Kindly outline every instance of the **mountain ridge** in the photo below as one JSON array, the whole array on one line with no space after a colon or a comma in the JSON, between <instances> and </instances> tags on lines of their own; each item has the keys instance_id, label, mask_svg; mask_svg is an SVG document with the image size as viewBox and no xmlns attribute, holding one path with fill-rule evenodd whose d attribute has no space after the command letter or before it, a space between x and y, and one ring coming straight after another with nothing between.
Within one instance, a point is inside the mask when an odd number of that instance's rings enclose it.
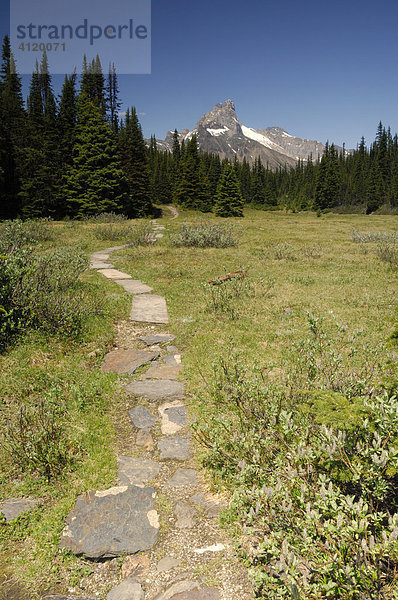
<instances>
[{"instance_id":1,"label":"mountain ridge","mask_svg":"<svg viewBox=\"0 0 398 600\"><path fill-rule=\"evenodd\" d=\"M221 158L232 160L236 157L240 162L245 158L251 165L258 158L272 170L287 166L296 166L298 159L306 161L311 153L315 160L323 154L325 146L321 142L299 138L290 134L280 126L272 126L261 130L248 127L238 119L235 106L232 100L228 99L223 103L218 103L208 112L203 115L192 130L185 129L179 133L180 140L188 141L193 135L197 136L199 148L203 151L219 154ZM174 132L168 131L165 140L157 140L159 149L171 151Z\"/></svg>"}]
</instances>

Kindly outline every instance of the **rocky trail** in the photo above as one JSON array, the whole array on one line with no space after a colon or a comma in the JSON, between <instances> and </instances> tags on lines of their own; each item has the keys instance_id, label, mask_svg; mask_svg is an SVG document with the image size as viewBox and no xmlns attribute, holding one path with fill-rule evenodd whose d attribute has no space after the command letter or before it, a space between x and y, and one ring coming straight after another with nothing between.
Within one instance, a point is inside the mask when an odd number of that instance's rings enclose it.
<instances>
[{"instance_id":1,"label":"rocky trail","mask_svg":"<svg viewBox=\"0 0 398 600\"><path fill-rule=\"evenodd\" d=\"M225 506L223 499L211 493L196 465L190 430L189 401L186 397L183 376L183 359L175 343L175 337L166 330L169 322L166 300L145 284L114 268L109 255L122 247L113 247L94 253L91 258L91 267L132 294L131 319L116 325L115 347L104 359L102 370L129 376L120 381L126 393L126 409L117 426L118 472L114 487L106 490L92 490L77 498L75 506L67 519L59 546L81 556L90 566L91 573L81 581L79 587L68 590L68 595L48 594L42 600L92 600L105 592L106 600L248 600L253 598L246 571L235 557L231 540L218 524L219 511ZM165 228L153 220L153 240L159 239Z\"/></svg>"}]
</instances>

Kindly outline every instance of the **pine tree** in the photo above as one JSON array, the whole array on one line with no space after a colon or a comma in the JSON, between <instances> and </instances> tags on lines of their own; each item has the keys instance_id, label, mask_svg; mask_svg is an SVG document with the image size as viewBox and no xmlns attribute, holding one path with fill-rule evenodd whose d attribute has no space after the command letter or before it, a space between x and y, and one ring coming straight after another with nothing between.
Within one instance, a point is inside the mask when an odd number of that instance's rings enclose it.
<instances>
[{"instance_id":1,"label":"pine tree","mask_svg":"<svg viewBox=\"0 0 398 600\"><path fill-rule=\"evenodd\" d=\"M109 120L114 131L117 132L119 127L119 118L118 114L120 109L121 104L118 99L119 91L116 71L114 63L111 64L113 65L109 65L109 69L107 85L106 89L107 97L107 104L109 112Z\"/></svg>"},{"instance_id":2,"label":"pine tree","mask_svg":"<svg viewBox=\"0 0 398 600\"><path fill-rule=\"evenodd\" d=\"M214 209L217 216L226 217L239 217L243 216L243 210L244 200L240 190L238 179L234 167L229 163L225 163L218 186L217 193L215 199L215 204Z\"/></svg>"},{"instance_id":3,"label":"pine tree","mask_svg":"<svg viewBox=\"0 0 398 600\"><path fill-rule=\"evenodd\" d=\"M128 185L117 151L116 142L109 124L105 122L101 108L94 104L84 93L79 96L77 103L77 119L74 150L73 163L67 175L67 195L70 205L70 214L79 217L113 211L120 213L129 202Z\"/></svg>"},{"instance_id":4,"label":"pine tree","mask_svg":"<svg viewBox=\"0 0 398 600\"><path fill-rule=\"evenodd\" d=\"M379 208L383 203L385 199L385 188L381 170L377 158L373 162L369 175L367 186L367 191L366 214L370 214Z\"/></svg>"},{"instance_id":5,"label":"pine tree","mask_svg":"<svg viewBox=\"0 0 398 600\"><path fill-rule=\"evenodd\" d=\"M20 211L20 202L19 195L21 174L24 172L23 156L21 152L24 144L26 119L23 103L21 88L21 81L15 70L15 65L11 51L9 37L5 36L2 49L2 61L0 73L0 116L1 126L0 139L1 143L0 160L2 175L2 180L0 202L0 218L15 218Z\"/></svg>"},{"instance_id":6,"label":"pine tree","mask_svg":"<svg viewBox=\"0 0 398 600\"><path fill-rule=\"evenodd\" d=\"M22 208L22 215L26 218L31 218L47 216L58 217L58 201L61 182L61 164L59 142L59 135L56 117L56 104L52 86L51 76L48 71L47 56L44 52L40 66L36 63L36 69L32 76L28 101L28 113L26 139L24 150L24 171L21 177L21 189L20 193Z\"/></svg>"},{"instance_id":7,"label":"pine tree","mask_svg":"<svg viewBox=\"0 0 398 600\"><path fill-rule=\"evenodd\" d=\"M123 169L129 185L129 198L123 207L123 211L130 217L143 217L153 214L153 209L151 201L151 190L148 152L137 116L135 108L131 108L131 112L127 110L124 124L120 131L118 145L120 155Z\"/></svg>"},{"instance_id":8,"label":"pine tree","mask_svg":"<svg viewBox=\"0 0 398 600\"><path fill-rule=\"evenodd\" d=\"M199 196L200 183L199 180L199 160L198 145L196 136L195 135L188 141L181 160L181 172L179 181L175 191L175 199L176 203L185 208L199 208L200 201Z\"/></svg>"},{"instance_id":9,"label":"pine tree","mask_svg":"<svg viewBox=\"0 0 398 600\"><path fill-rule=\"evenodd\" d=\"M81 82L80 93L86 95L90 101L100 108L102 115L105 115L106 111L105 84L105 81L102 70L100 59L98 55L88 65L86 55L84 55Z\"/></svg>"}]
</instances>

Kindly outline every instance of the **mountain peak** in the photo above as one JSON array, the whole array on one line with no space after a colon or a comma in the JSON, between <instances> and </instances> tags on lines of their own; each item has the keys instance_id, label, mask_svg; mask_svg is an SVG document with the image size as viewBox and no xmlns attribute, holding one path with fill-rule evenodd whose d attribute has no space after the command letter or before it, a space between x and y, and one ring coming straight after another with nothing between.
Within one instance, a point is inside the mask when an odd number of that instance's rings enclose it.
<instances>
[{"instance_id":1,"label":"mountain peak","mask_svg":"<svg viewBox=\"0 0 398 600\"><path fill-rule=\"evenodd\" d=\"M234 103L229 99L222 103L216 104L212 110L202 116L202 117L197 124L196 128L205 128L209 133L216 132L212 134L217 136L217 132L224 133L228 133L231 135L240 134L241 132L240 124L237 117Z\"/></svg>"}]
</instances>

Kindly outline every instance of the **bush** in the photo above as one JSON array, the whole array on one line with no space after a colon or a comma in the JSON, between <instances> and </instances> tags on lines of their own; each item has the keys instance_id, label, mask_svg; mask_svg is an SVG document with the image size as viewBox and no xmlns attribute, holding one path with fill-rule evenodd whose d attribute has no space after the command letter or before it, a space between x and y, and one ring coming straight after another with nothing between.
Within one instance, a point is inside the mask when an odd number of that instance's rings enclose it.
<instances>
[{"instance_id":1,"label":"bush","mask_svg":"<svg viewBox=\"0 0 398 600\"><path fill-rule=\"evenodd\" d=\"M3 437L2 442L4 451L10 456L13 466L25 473L37 474L48 479L56 478L73 465L77 452L77 446L72 442L67 421L67 408L59 388L53 388L34 401L20 401L10 406L4 406L2 411L3 423L2 429Z\"/></svg>"},{"instance_id":2,"label":"bush","mask_svg":"<svg viewBox=\"0 0 398 600\"><path fill-rule=\"evenodd\" d=\"M398 266L398 243L386 242L380 242L377 247L376 252L379 258L383 261L388 262L392 266Z\"/></svg>"},{"instance_id":3,"label":"bush","mask_svg":"<svg viewBox=\"0 0 398 600\"><path fill-rule=\"evenodd\" d=\"M390 232L367 232L361 233L354 229L351 233L351 240L356 243L371 243L382 242L387 243L398 244L398 231Z\"/></svg>"},{"instance_id":4,"label":"bush","mask_svg":"<svg viewBox=\"0 0 398 600\"><path fill-rule=\"evenodd\" d=\"M95 310L77 278L88 266L88 258L82 250L63 248L39 255L29 243L24 226L20 223L11 223L3 226L3 234L0 243L0 349L4 349L10 342L13 336L29 329L40 329L70 335L77 335L81 332L84 322Z\"/></svg>"},{"instance_id":5,"label":"bush","mask_svg":"<svg viewBox=\"0 0 398 600\"><path fill-rule=\"evenodd\" d=\"M120 223L128 220L127 216L123 214L119 214L112 212L104 212L97 215L84 217L82 220L89 223L94 223L98 224L103 223Z\"/></svg>"},{"instance_id":6,"label":"bush","mask_svg":"<svg viewBox=\"0 0 398 600\"><path fill-rule=\"evenodd\" d=\"M203 420L195 428L195 436L208 450L205 461L233 492L233 501L226 517L245 527L245 558L251 562L251 573L259 596L268 600L322 598L361 600L372 598L395 598L398 561L398 426L397 422L398 400L396 393L363 386L360 398L356 397L357 415L351 422L331 426L314 419L312 411L303 410L303 398L313 398L316 390L331 389L323 375L309 380L306 387L300 389L292 380L301 370L300 366L284 383L276 384L260 367L248 368L232 351L215 366L210 398L202 399ZM343 375L339 387L343 404L349 409L352 381L348 378L348 390L344 390ZM327 341L324 337L314 353L319 358ZM334 362L335 374L342 370L341 362Z\"/></svg>"},{"instance_id":7,"label":"bush","mask_svg":"<svg viewBox=\"0 0 398 600\"><path fill-rule=\"evenodd\" d=\"M287 259L293 261L297 259L297 250L290 244L286 242L282 242L277 244L274 248L274 255L277 260Z\"/></svg>"},{"instance_id":8,"label":"bush","mask_svg":"<svg viewBox=\"0 0 398 600\"><path fill-rule=\"evenodd\" d=\"M171 244L178 247L195 247L204 248L208 247L223 248L237 246L238 243L236 230L231 224L211 223L201 223L196 225L182 224L179 232L171 237Z\"/></svg>"},{"instance_id":9,"label":"bush","mask_svg":"<svg viewBox=\"0 0 398 600\"><path fill-rule=\"evenodd\" d=\"M146 221L141 223L133 225L129 224L110 223L97 226L94 233L98 240L122 241L131 246L145 245L153 243L153 234L150 222Z\"/></svg>"}]
</instances>

